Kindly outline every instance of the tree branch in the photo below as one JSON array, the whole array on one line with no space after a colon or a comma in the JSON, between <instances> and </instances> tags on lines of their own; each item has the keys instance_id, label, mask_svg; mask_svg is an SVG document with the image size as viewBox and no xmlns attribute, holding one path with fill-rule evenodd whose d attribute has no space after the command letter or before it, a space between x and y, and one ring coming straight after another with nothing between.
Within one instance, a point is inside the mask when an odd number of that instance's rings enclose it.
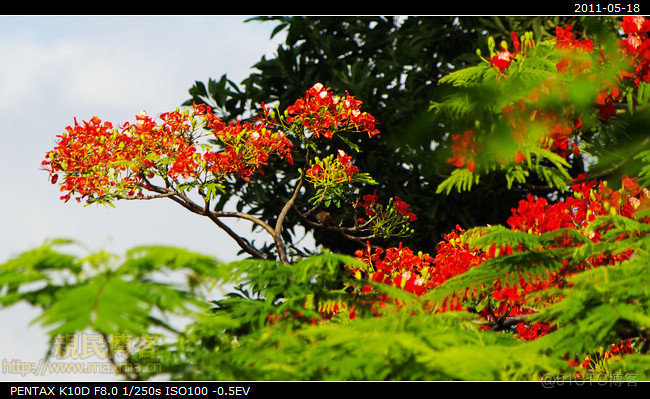
<instances>
[{"instance_id":1,"label":"tree branch","mask_svg":"<svg viewBox=\"0 0 650 399\"><path fill-rule=\"evenodd\" d=\"M298 210L295 204L292 208L296 213L301 220L306 224L312 227L317 228L328 231L335 232L345 238L358 244L363 247L367 247L367 243L362 240L365 239L371 239L376 237L373 235L367 236L362 238L351 235L345 232L347 229L332 225L326 225L321 223L317 223L310 220L302 213Z\"/></svg>"},{"instance_id":2,"label":"tree branch","mask_svg":"<svg viewBox=\"0 0 650 399\"><path fill-rule=\"evenodd\" d=\"M127 360L131 366L131 369L134 370L135 377L131 375L122 367L116 362L114 352L108 337L104 332L100 332L100 333L107 348L107 356L109 361L116 370L128 380L135 381L142 380L142 378L139 374L134 366L130 353L127 350Z\"/></svg>"},{"instance_id":3,"label":"tree branch","mask_svg":"<svg viewBox=\"0 0 650 399\"><path fill-rule=\"evenodd\" d=\"M280 261L288 264L288 261L281 234L284 221L289 211L294 205L304 182L305 171L308 167L310 155L310 151L308 148L305 158L305 163L298 182L290 199L286 202L278 216L273 234L276 244Z\"/></svg>"},{"instance_id":4,"label":"tree branch","mask_svg":"<svg viewBox=\"0 0 650 399\"><path fill-rule=\"evenodd\" d=\"M262 221L244 213L236 212L232 216L230 213L223 215L224 212L215 213L210 211L204 207L202 207L190 200L184 193L168 188L161 187L149 184L148 190L159 193L161 198L168 197L190 211L197 214L206 216L231 237L234 239L241 249L255 258L260 259L265 259L264 255L251 246L228 226L218 219L220 216L229 217L238 217L253 221L257 224L261 223L269 227Z\"/></svg>"}]
</instances>

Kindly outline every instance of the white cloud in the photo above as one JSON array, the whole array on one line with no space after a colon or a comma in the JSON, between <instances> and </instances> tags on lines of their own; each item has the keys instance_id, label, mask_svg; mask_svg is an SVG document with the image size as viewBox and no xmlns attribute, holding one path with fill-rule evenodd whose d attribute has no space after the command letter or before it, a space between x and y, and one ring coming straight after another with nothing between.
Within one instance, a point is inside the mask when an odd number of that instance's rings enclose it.
<instances>
[{"instance_id":1,"label":"white cloud","mask_svg":"<svg viewBox=\"0 0 650 399\"><path fill-rule=\"evenodd\" d=\"M142 105L163 106L174 106L187 98L187 91L195 80L203 80L226 73L236 82L248 75L250 66L275 47L278 40L269 42L269 26L258 23L243 23L244 17L213 17L51 17L42 29L48 29L44 35L38 32L37 19L33 25L23 24L19 31L0 33L0 54L4 54L0 69L0 108L19 110L35 100L40 104L56 101L74 107L82 104L97 109L102 106L137 109L133 113L137 113Z\"/></svg>"},{"instance_id":2,"label":"white cloud","mask_svg":"<svg viewBox=\"0 0 650 399\"><path fill-rule=\"evenodd\" d=\"M37 42L32 38L23 34L2 33L0 37L0 52L3 56L3 61L0 65L0 107L16 111L24 107L30 102L41 97L42 87L47 86L49 82L56 84L57 78L57 71L74 51L72 47L64 43L58 45L53 48L49 48Z\"/></svg>"}]
</instances>

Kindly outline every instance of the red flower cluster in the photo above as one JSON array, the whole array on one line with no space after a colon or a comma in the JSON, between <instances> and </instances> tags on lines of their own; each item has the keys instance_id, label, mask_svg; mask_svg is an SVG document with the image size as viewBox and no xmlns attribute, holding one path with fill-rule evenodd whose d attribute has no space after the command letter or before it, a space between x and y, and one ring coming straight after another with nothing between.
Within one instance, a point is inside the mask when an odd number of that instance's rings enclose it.
<instances>
[{"instance_id":1,"label":"red flower cluster","mask_svg":"<svg viewBox=\"0 0 650 399\"><path fill-rule=\"evenodd\" d=\"M555 30L556 38L556 47L561 50L567 49L574 50L579 50L587 52L592 52L594 45L592 39L582 39L584 40L575 39L572 31L574 27L570 26L563 28L557 25Z\"/></svg>"},{"instance_id":2,"label":"red flower cluster","mask_svg":"<svg viewBox=\"0 0 650 399\"><path fill-rule=\"evenodd\" d=\"M333 95L330 88L325 88L321 83L317 83L307 91L304 99L299 99L292 105L287 108L287 119L288 123L300 122L302 126L312 133L314 138L324 137L331 138L336 130L347 130L360 132L365 131L371 137L379 133L375 126L376 122L373 116L365 112L360 112L361 101L350 95L346 91L346 96L342 98Z\"/></svg>"},{"instance_id":3,"label":"red flower cluster","mask_svg":"<svg viewBox=\"0 0 650 399\"><path fill-rule=\"evenodd\" d=\"M620 26L626 36L621 42L622 56L629 61L630 70L619 70L619 76L624 80L632 81L637 88L641 81L650 82L650 42L647 35L650 30L650 22L644 16L624 16ZM556 27L557 49L566 50L567 54L557 65L558 72L566 73L570 65L572 73L579 73L592 70L593 65L587 57L571 57L571 54L582 53L591 53L594 47L591 39L578 40L574 39L571 25L564 28ZM618 102L620 98L619 88L612 82L605 82L606 88L596 96L596 106L604 122L615 113L614 103Z\"/></svg>"},{"instance_id":4,"label":"red flower cluster","mask_svg":"<svg viewBox=\"0 0 650 399\"><path fill-rule=\"evenodd\" d=\"M555 330L556 328L549 323L535 323L529 326L523 323L517 323L516 328L517 334L520 339L527 341L534 340Z\"/></svg>"},{"instance_id":5,"label":"red flower cluster","mask_svg":"<svg viewBox=\"0 0 650 399\"><path fill-rule=\"evenodd\" d=\"M417 220L417 216L412 212L409 211L410 205L403 201L400 197L396 196L390 199L387 207L379 203L376 191L372 194L363 195L362 200L355 206L362 209L369 221L362 217L357 218L357 222L372 230L379 236L403 235L406 231L410 223Z\"/></svg>"},{"instance_id":6,"label":"red flower cluster","mask_svg":"<svg viewBox=\"0 0 650 399\"><path fill-rule=\"evenodd\" d=\"M594 182L575 184L572 188L574 195L561 202L550 204L544 199L530 196L520 202L518 208L512 210L512 215L507 221L512 230L524 231L537 235L564 228L575 229L594 241L600 240L602 231L587 231L586 227L598 216L613 214L620 214L630 218L640 209L647 209L650 205L650 193L636 183L636 179L624 177L621 189L616 191L609 188L602 182L598 184ZM497 313L491 317L497 316L507 309L509 316L524 314L530 311L521 306L528 293L543 290L563 284L565 277L587 268L615 264L631 257L631 250L616 255L600 254L591 258L588 262L572 265L565 262L563 268L543 278L526 279L520 278L517 285L506 287L493 287L493 298L503 301ZM536 338L553 330L551 323L539 323L531 325L520 323L515 327L519 337L527 340ZM557 240L556 247L571 246L577 244L567 237ZM522 248L504 248L507 254ZM493 247L489 252L489 256L494 256L496 251Z\"/></svg>"},{"instance_id":7,"label":"red flower cluster","mask_svg":"<svg viewBox=\"0 0 650 399\"><path fill-rule=\"evenodd\" d=\"M292 142L280 132L271 130L263 123L253 125L249 123L242 123L238 122L224 125L222 129L214 130L214 134L218 141L223 144L224 150L220 152L206 152L203 157L206 162L206 169L216 175L236 174L245 181L249 181L253 172L268 164L269 156L273 154L285 159L290 164L294 164L291 152Z\"/></svg>"},{"instance_id":8,"label":"red flower cluster","mask_svg":"<svg viewBox=\"0 0 650 399\"><path fill-rule=\"evenodd\" d=\"M520 202L518 207L512 210L512 215L507 221L511 229L538 235L564 228L575 229L595 241L600 239L602 232L586 230L587 225L600 215L607 215L617 213L631 218L637 210L650 206L650 193L638 185L635 180L624 176L622 189L615 191L610 189L603 183L598 184L594 182L576 184L572 187L574 195L561 202L550 204L544 199L530 196ZM490 290L490 296L499 303L491 309L484 309L481 313L486 320L495 320L503 315L512 316L527 314L531 312L530 308L523 305L531 292L541 291L564 284L565 278L585 268L613 264L628 259L631 254L629 251L617 255L603 254L595 256L587 262L574 265L564 262L562 269L544 276L520 276L516 284L504 285L498 280ZM518 323L515 329L518 337L525 340L534 339L554 330L555 326L547 322L530 324ZM509 254L524 248L497 248L493 246L487 253L487 257ZM565 236L557 241L555 245L559 247L576 245L574 241Z\"/></svg>"},{"instance_id":9,"label":"red flower cluster","mask_svg":"<svg viewBox=\"0 0 650 399\"><path fill-rule=\"evenodd\" d=\"M637 88L641 81L646 82L650 82L650 42L648 36L648 32L650 32L650 21L642 16L624 16L621 24L621 28L627 36L621 43L631 64L634 68L634 72L625 71L621 72L621 76L625 79L632 80Z\"/></svg>"},{"instance_id":10,"label":"red flower cluster","mask_svg":"<svg viewBox=\"0 0 650 399\"><path fill-rule=\"evenodd\" d=\"M408 218L409 221L413 221L417 220L417 218L415 214L407 210L411 206L399 198L401 197L395 196L394 198L394 202L396 210L403 216L407 218Z\"/></svg>"},{"instance_id":11,"label":"red flower cluster","mask_svg":"<svg viewBox=\"0 0 650 399\"><path fill-rule=\"evenodd\" d=\"M564 28L556 27L556 45L557 49L563 51L565 55L556 66L558 72L562 74L570 72L575 75L587 73L586 77L591 80L599 79L594 72L595 63L593 57L585 57L584 54L593 52L594 46L592 39L585 39L581 40L575 39L572 30L573 26L567 26ZM603 90L596 95L595 104L602 121L605 122L615 113L614 103L618 101L620 97L619 89L614 82L604 82Z\"/></svg>"},{"instance_id":12,"label":"red flower cluster","mask_svg":"<svg viewBox=\"0 0 650 399\"><path fill-rule=\"evenodd\" d=\"M591 80L602 79L595 74L594 70L597 65L594 61L600 62L602 60L584 55L593 52L594 44L591 39L576 40L572 31L573 27L569 26L562 28L558 26L556 29L556 48L564 52L564 56L556 65L557 70L561 75L570 72L574 75L586 74L585 77ZM614 104L620 99L619 87L613 82L604 81L602 90L596 95L595 104L602 121L606 122L615 112Z\"/></svg>"},{"instance_id":13,"label":"red flower cluster","mask_svg":"<svg viewBox=\"0 0 650 399\"><path fill-rule=\"evenodd\" d=\"M420 296L448 280L482 264L486 259L510 254L527 249L522 247L492 247L485 251L470 247L461 238L465 230L457 226L456 230L449 234L437 245L435 258L425 253L415 254L411 249L401 246L384 249L378 248L373 250L369 247L356 253L357 259L363 260L367 268L348 268L357 279L365 279L397 287ZM511 229L538 235L565 228L574 229L595 241L599 240L603 232L587 230L587 226L599 215L619 214L626 217L633 217L638 210L650 208L650 192L637 184L635 178L623 177L620 190L611 190L606 184L593 182L574 184L572 188L574 195L563 201L551 204L546 199L529 196L514 209L508 223ZM542 307L562 298L554 297L535 303L530 303L530 294L566 284L566 277L584 269L615 264L631 257L631 251L618 254L601 254L590 258L588 262L574 264L564 261L560 270L542 275L522 273L512 275L507 281L498 278L493 285L469 288L446 299L438 309L444 311L465 309L489 298L492 305L481 308L478 314L488 322L492 323L505 318L529 314L534 311L531 306ZM521 340L532 340L555 330L556 326L550 322L525 323L520 321L512 330ZM554 245L558 247L573 246L578 244L567 235L558 238ZM376 194L364 196L364 209L373 209L370 205L377 202ZM366 294L373 289L369 286L361 288L361 294ZM390 301L389 297L383 296L381 301Z\"/></svg>"},{"instance_id":14,"label":"red flower cluster","mask_svg":"<svg viewBox=\"0 0 650 399\"><path fill-rule=\"evenodd\" d=\"M457 225L455 230L443 236L443 240L438 243L436 249L436 255L434 259L435 268L431 273L432 288L441 284L453 277L464 273L471 268L478 266L487 258L483 251L470 249L468 245L461 240L461 235L466 231Z\"/></svg>"},{"instance_id":15,"label":"red flower cluster","mask_svg":"<svg viewBox=\"0 0 650 399\"><path fill-rule=\"evenodd\" d=\"M410 248L400 246L383 249L379 247L373 251L369 246L364 250L356 251L355 257L362 260L369 266L363 269L347 267L357 279L365 279L401 288L406 291L421 295L430 288L430 275L433 259L429 254L415 254ZM362 288L362 293L367 293L372 289L369 285Z\"/></svg>"},{"instance_id":16,"label":"red flower cluster","mask_svg":"<svg viewBox=\"0 0 650 399\"><path fill-rule=\"evenodd\" d=\"M59 174L65 175L60 189L68 193L60 197L66 201L74 194L78 194L77 200L102 198L142 196L149 184L148 179L158 176L164 179L195 178L210 173L213 178L224 179L230 174L235 174L247 181L255 170L267 164L268 157L273 154L292 162L291 141L278 132L267 129L265 125L235 124L226 125L204 105L197 105L190 111L174 111L160 114L160 124L144 113L137 115L135 123L126 122L118 130L109 122L102 122L97 116L81 124L77 122L60 135L55 147L47 153L42 165L50 174L52 183L60 182ZM212 135L223 148L219 151L212 150L200 152L204 145L198 140Z\"/></svg>"},{"instance_id":17,"label":"red flower cluster","mask_svg":"<svg viewBox=\"0 0 650 399\"><path fill-rule=\"evenodd\" d=\"M560 116L557 112L536 107L536 103L540 102L540 98L552 92L556 95L561 94L559 86L549 81L544 83L540 88L532 90L526 101L523 99L510 106L503 107L501 111L503 116L511 128L511 134L516 144L520 146L526 143L538 143L543 148L548 149L565 158L572 154L577 155L581 152L571 136L581 125L580 117L574 117L570 108L566 109ZM514 157L515 163L521 163L525 158L520 148Z\"/></svg>"},{"instance_id":18,"label":"red flower cluster","mask_svg":"<svg viewBox=\"0 0 650 399\"><path fill-rule=\"evenodd\" d=\"M603 358L607 360L608 359L614 357L620 356L624 354L631 354L635 351L634 347L630 338L619 342L618 344L614 343L610 344L610 347L603 351L602 354Z\"/></svg>"},{"instance_id":19,"label":"red flower cluster","mask_svg":"<svg viewBox=\"0 0 650 399\"><path fill-rule=\"evenodd\" d=\"M501 113L511 129L511 133L514 143L520 147L528 143L537 143L542 147L550 150L565 158L572 154L580 154L579 149L571 135L581 126L580 118L572 116L572 111L569 107L560 116L556 111L544 109L535 105L544 101L544 96L561 94L557 82L550 79L537 88L531 91L529 96L501 109ZM470 129L460 134L452 135L452 156L447 159L447 163L459 168L464 166L472 173L477 165L475 160L481 150L481 145L474 129ZM519 163L525 159L525 153L519 148L513 156L514 162Z\"/></svg>"},{"instance_id":20,"label":"red flower cluster","mask_svg":"<svg viewBox=\"0 0 650 399\"><path fill-rule=\"evenodd\" d=\"M525 200L520 201L518 208L512 210L512 216L507 220L508 224L513 230L526 231L535 234L540 234L562 228L572 228L586 234L594 241L600 239L600 233L591 231L587 234L584 228L598 216L617 214L632 218L637 211L650 208L650 192L636 182L637 178L632 178L625 176L622 179L622 187L618 190L613 190L604 183L588 182L576 184L571 187L573 194L564 201L550 204L543 198L535 198L529 195ZM572 245L572 242L566 242L562 245Z\"/></svg>"},{"instance_id":21,"label":"red flower cluster","mask_svg":"<svg viewBox=\"0 0 650 399\"><path fill-rule=\"evenodd\" d=\"M371 194L367 194L362 196L362 200L356 205L360 208L363 209L366 216L373 217L376 213L375 204L377 204L378 198L376 194L376 190ZM359 220L360 223L364 223L365 221L362 217Z\"/></svg>"},{"instance_id":22,"label":"red flower cluster","mask_svg":"<svg viewBox=\"0 0 650 399\"><path fill-rule=\"evenodd\" d=\"M306 171L306 175L309 180L314 181L318 181L325 180L327 176L327 175L321 164L317 163L315 163L311 168Z\"/></svg>"},{"instance_id":23,"label":"red flower cluster","mask_svg":"<svg viewBox=\"0 0 650 399\"><path fill-rule=\"evenodd\" d=\"M526 199L519 202L518 208L512 210L512 215L507 221L508 225L514 230L524 231L534 234L541 234L545 232L552 231L569 226L573 227L572 223L573 219L569 206L567 202L560 202L561 206L550 206L545 198L537 198L529 194Z\"/></svg>"},{"instance_id":24,"label":"red flower cluster","mask_svg":"<svg viewBox=\"0 0 650 399\"><path fill-rule=\"evenodd\" d=\"M579 150L572 136L582 125L582 121L579 115L575 115L571 106L559 113L554 109L547 109L542 105L549 96L559 96L566 99L569 94L568 90L563 81L553 75L542 82L539 87L533 89L528 96L509 106L503 107L501 112L512 129L512 134L517 145L524 143L539 143L542 147L550 150L565 158L572 154L579 155ZM563 74L570 69L574 75L586 72L590 72L589 79L596 79L592 69L592 58L589 54L593 49L593 42L589 39L578 40L574 38L571 25L564 28L556 27L556 48L563 53L562 59L556 66L558 73ZM520 148L514 156L515 163L520 163L526 158ZM603 103L601 107L602 115L609 110L609 106ZM612 92L612 98L615 98L616 86Z\"/></svg>"},{"instance_id":25,"label":"red flower cluster","mask_svg":"<svg viewBox=\"0 0 650 399\"><path fill-rule=\"evenodd\" d=\"M341 150L338 150L336 158L332 156L327 157L321 160L317 158L315 163L306 171L306 177L316 186L326 186L344 183L351 182L359 170L353 163L351 157Z\"/></svg>"},{"instance_id":26,"label":"red flower cluster","mask_svg":"<svg viewBox=\"0 0 650 399\"><path fill-rule=\"evenodd\" d=\"M510 52L506 49L502 49L502 50L490 58L490 64L495 67L502 72L508 68L514 58L514 54Z\"/></svg>"},{"instance_id":27,"label":"red flower cluster","mask_svg":"<svg viewBox=\"0 0 650 399\"><path fill-rule=\"evenodd\" d=\"M349 176L353 176L360 171L353 163L351 156L347 155L344 151L339 149L337 152L337 158L338 162L342 165L344 172Z\"/></svg>"},{"instance_id":28,"label":"red flower cluster","mask_svg":"<svg viewBox=\"0 0 650 399\"><path fill-rule=\"evenodd\" d=\"M471 268L481 265L488 257L493 256L476 249L472 249L459 238L465 232L458 225L456 230L444 237L437 247L437 255L433 258L427 253L415 255L411 249L400 246L384 249L378 248L373 251L369 248L357 251L356 256L368 265L367 269L349 268L350 272L358 279L368 279L400 288L417 295L422 295L453 277L465 273ZM522 304L530 292L548 289L554 281L554 275L545 279L541 278L525 280L521 277L518 285L502 286L500 280L487 290L484 286L481 293L475 288L446 299L440 304L439 311L461 311L465 309L465 301L470 300L476 301L485 295L490 295L499 304L494 308L484 308L479 314L489 323L504 316L514 316L530 313L530 309L525 308ZM530 326L520 323L516 329L519 337L523 339L533 339L551 331L555 328L551 323L536 323ZM372 290L371 286L366 286L361 289L361 294L366 294ZM384 295L379 299L390 302L390 298Z\"/></svg>"},{"instance_id":29,"label":"red flower cluster","mask_svg":"<svg viewBox=\"0 0 650 399\"><path fill-rule=\"evenodd\" d=\"M620 93L617 85L610 88L597 94L595 99L596 107L600 115L602 121L605 122L612 116L616 113L615 105L614 104L620 100Z\"/></svg>"},{"instance_id":30,"label":"red flower cluster","mask_svg":"<svg viewBox=\"0 0 650 399\"><path fill-rule=\"evenodd\" d=\"M618 343L613 343L607 348L603 348L602 350L598 350L592 355L588 353L581 362L577 357L570 358L567 353L564 359L565 359L570 367L581 367L588 370L596 367L598 363L612 358L617 359L626 354L634 354L636 350L634 345L629 338ZM577 374L579 377L582 373L578 372Z\"/></svg>"},{"instance_id":31,"label":"red flower cluster","mask_svg":"<svg viewBox=\"0 0 650 399\"><path fill-rule=\"evenodd\" d=\"M447 162L454 166L459 168L465 166L471 172L473 172L475 168L475 162L474 158L479 152L480 148L475 141L475 131L470 129L465 131L463 134L452 135L452 157L448 158Z\"/></svg>"},{"instance_id":32,"label":"red flower cluster","mask_svg":"<svg viewBox=\"0 0 650 399\"><path fill-rule=\"evenodd\" d=\"M495 67L502 75L504 72L518 56L523 56L526 50L534 46L534 41L530 38L526 38L523 43L521 43L515 32L511 32L511 39L513 43L514 52L509 51L504 42L500 46L501 50L492 54L489 61L491 66Z\"/></svg>"},{"instance_id":33,"label":"red flower cluster","mask_svg":"<svg viewBox=\"0 0 650 399\"><path fill-rule=\"evenodd\" d=\"M188 164L193 162L182 157L188 152L192 152L191 146L179 136L166 134L169 129L186 130L187 126L172 117L161 126L156 126L146 114L141 114L136 117L136 124L125 124L119 132L110 122L102 122L97 116L80 124L75 120L74 126L68 126L65 132L58 136L59 139L54 149L47 153L42 165L45 170L49 172L53 183L58 181L59 173L65 176L61 184L61 191L68 191L60 198L67 202L73 194L78 194L77 201L84 197L89 198L119 193L133 195L145 185L144 177L152 177L149 169L156 164L155 159L168 158L173 167L177 164Z\"/></svg>"},{"instance_id":34,"label":"red flower cluster","mask_svg":"<svg viewBox=\"0 0 650 399\"><path fill-rule=\"evenodd\" d=\"M464 273L471 268L480 265L486 258L482 251L472 250L465 244L461 242L460 237L464 230L458 226L456 230L446 235L438 245L435 258L426 253L415 254L410 248L401 246L385 248L377 248L373 251L369 246L364 250L360 250L355 253L356 258L362 260L369 266L365 269L355 268L348 268L357 279L365 279L398 287L415 294L421 295L436 287L452 277ZM452 309L460 310L460 298L454 298ZM444 303L444 310L451 310L450 305ZM370 291L370 287L365 287L361 292L366 293Z\"/></svg>"}]
</instances>

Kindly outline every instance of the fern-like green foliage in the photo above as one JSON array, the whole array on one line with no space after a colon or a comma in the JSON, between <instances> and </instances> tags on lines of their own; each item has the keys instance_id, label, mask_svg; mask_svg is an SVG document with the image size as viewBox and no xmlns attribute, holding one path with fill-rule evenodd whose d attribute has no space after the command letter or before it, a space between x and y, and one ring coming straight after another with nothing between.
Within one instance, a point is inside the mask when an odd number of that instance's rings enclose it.
<instances>
[{"instance_id":1,"label":"fern-like green foliage","mask_svg":"<svg viewBox=\"0 0 650 399\"><path fill-rule=\"evenodd\" d=\"M560 292L565 298L536 315L540 319L551 319L565 327L550 335L539 340L539 345L550 351L557 353L576 351L592 351L623 338L647 338L647 331L650 326L650 284L650 262L648 225L633 219L613 215L598 218L588 227L591 229L609 227L601 242L594 244L588 242L574 249L569 259L576 261L584 261L597 254L618 254L632 250L633 254L629 259L611 266L596 268L584 271L569 278L570 285ZM647 346L635 358L647 358ZM634 371L647 376L647 368L643 370L635 367Z\"/></svg>"},{"instance_id":2,"label":"fern-like green foliage","mask_svg":"<svg viewBox=\"0 0 650 399\"><path fill-rule=\"evenodd\" d=\"M558 371L560 363L528 351L524 345L500 334L479 332L466 313L426 314L413 315L405 311L394 310L380 318L370 318L305 327L288 333L283 326L270 327L242 339L235 344L221 341L222 345L211 352L204 352L198 362L206 372L182 376L213 379L254 379L291 380L494 380L532 379L536 373ZM209 334L208 329L203 328L200 333Z\"/></svg>"},{"instance_id":3,"label":"fern-like green foliage","mask_svg":"<svg viewBox=\"0 0 650 399\"><path fill-rule=\"evenodd\" d=\"M76 279L83 269L74 256L57 252L53 247L66 244L69 240L56 240L46 244L39 248L27 251L4 263L0 269L0 304L6 307L23 300L35 306L48 307L52 303L53 299L61 284L69 279ZM59 279L64 280L57 283Z\"/></svg>"},{"instance_id":4,"label":"fern-like green foliage","mask_svg":"<svg viewBox=\"0 0 650 399\"><path fill-rule=\"evenodd\" d=\"M176 335L179 328L172 319L206 312L208 308L206 293L211 290L219 277L219 263L214 258L178 248L152 246L135 248L122 257L115 256L103 251L82 256L67 252L75 243L68 240L53 240L36 249L28 251L0 265L0 303L5 308L23 300L40 309L41 313L34 321L44 327L50 336L51 346L47 355L58 355L57 351L64 350L68 338L73 335L90 332L102 334L109 346L112 337L128 334L133 337L167 334ZM64 344L60 345L59 337L63 337Z\"/></svg>"},{"instance_id":5,"label":"fern-like green foliage","mask_svg":"<svg viewBox=\"0 0 650 399\"><path fill-rule=\"evenodd\" d=\"M97 331L105 334L147 334L166 329L170 332L157 348L155 362L161 366L155 373L141 374L139 378L161 377L179 380L538 380L545 374L556 375L572 372L564 357L589 354L625 337L641 338L650 326L650 307L648 239L639 235L648 226L639 221L614 215L596 219L591 228L609 227L601 242L595 244L569 229L536 235L495 226L469 230L462 238L478 249L492 245L520 247L520 252L492 258L420 296L386 285L356 279L347 272L346 266L363 266L360 261L348 256L330 253L307 257L291 265L265 260L245 260L222 265L210 257L180 249L165 247L138 247L119 257L100 252L82 258L62 252L63 242L51 242L8 261L1 266L2 305L9 306L23 300L43 309L37 321L46 326L51 334ZM565 259L577 263L604 251L621 252L632 247L636 255L615 265L584 270L569 277L568 284L552 292L564 298L540 310L530 321L552 321L559 329L533 341L518 340L510 331L483 331L482 320L474 312L437 312L433 304L471 287L554 271ZM640 378L647 378L648 355L640 347L638 353L603 363L608 372L631 373ZM234 287L229 294L215 300L204 294L200 288L212 288L215 284ZM191 322L179 332L164 317L173 315L192 316ZM186 281L172 283L161 281L161 273L185 271ZM545 250L560 237L572 237L576 247ZM373 287L372 293L360 294L359 288L368 283ZM391 299L378 308L374 305L385 295Z\"/></svg>"},{"instance_id":6,"label":"fern-like green foliage","mask_svg":"<svg viewBox=\"0 0 650 399\"><path fill-rule=\"evenodd\" d=\"M237 291L229 294L227 298L214 302L216 314L228 314L231 318L234 314L240 326L247 331L265 326L269 315L295 314L300 313L309 319L318 316L322 306L338 304L342 307L354 304L355 298L348 295L344 265L358 264L360 261L345 255L326 253L325 254L306 258L292 265L287 265L272 261L246 260L223 266L231 273L230 280L223 280L237 287Z\"/></svg>"},{"instance_id":7,"label":"fern-like green foliage","mask_svg":"<svg viewBox=\"0 0 650 399\"><path fill-rule=\"evenodd\" d=\"M621 337L638 336L639 331L643 331L650 327L650 318L648 314L650 302L650 291L648 287L648 256L637 258L614 266L597 268L583 272L569 279L572 287L563 291L565 295L564 299L544 310L536 317L553 320L561 326L565 326L554 333L540 339L537 344L554 353L561 354L569 353L574 354L590 352L621 340Z\"/></svg>"},{"instance_id":8,"label":"fern-like green foliage","mask_svg":"<svg viewBox=\"0 0 650 399\"><path fill-rule=\"evenodd\" d=\"M632 161L635 156L644 162L648 160L647 119L648 84L642 83L635 87L622 87L616 116L603 124L596 103L596 98L609 88L603 83L620 81L616 72L629 69L618 51L620 37L599 25L603 21L590 22L591 36L599 47L593 54L604 54L604 59L593 58L588 75L574 72L558 73L558 65L568 53L556 47L554 40L538 40L515 58L505 72L501 72L477 51L482 60L476 65L454 71L440 79L442 93L430 106L437 137L448 137L444 145L452 153L452 136L470 130L474 132L473 147L469 153L462 155L472 159L472 166L462 171L452 170L446 173L447 177L437 188L437 193L449 193L453 190L467 191L479 182L480 177L498 171L506 177L507 187L542 187L565 192L568 183L586 168L591 172L603 175L611 174L613 169L624 169L628 175L637 175L639 165ZM549 151L548 138L553 126L540 115L565 115L569 109L571 119L581 121L572 134L581 154L567 158ZM516 111L527 108L517 128L504 110ZM641 171L642 183L647 184L648 166ZM583 154L587 154L596 162L583 165ZM498 51L492 39L490 52Z\"/></svg>"},{"instance_id":9,"label":"fern-like green foliage","mask_svg":"<svg viewBox=\"0 0 650 399\"><path fill-rule=\"evenodd\" d=\"M641 169L639 173L639 183L644 186L650 185L650 151L642 151L635 156L636 159L640 159L643 163L644 166Z\"/></svg>"},{"instance_id":10,"label":"fern-like green foliage","mask_svg":"<svg viewBox=\"0 0 650 399\"><path fill-rule=\"evenodd\" d=\"M479 181L481 175L475 174L464 168L452 171L450 176L439 185L436 191L437 194L444 192L448 195L454 188L458 192L467 191L471 190L472 186L476 185Z\"/></svg>"},{"instance_id":11,"label":"fern-like green foliage","mask_svg":"<svg viewBox=\"0 0 650 399\"><path fill-rule=\"evenodd\" d=\"M394 287L353 279L344 272L346 264L354 265L360 261L346 256L326 253L307 258L291 266L271 261L243 261L224 266L230 273L230 281L238 286L238 292L214 303L213 316L205 315L189 326L183 340L169 346L164 353L172 379L247 380L534 380L544 373L559 373L567 366L561 358L546 355L533 344L515 340L512 335L488 331L479 331L479 323L471 313L432 313L423 299ZM380 317L368 311L368 303L377 298L359 296L349 287L371 283L377 295L386 294L396 301L384 305ZM313 317L318 317L322 305L336 301L342 311L330 320L315 319L315 323L307 322ZM350 309L354 309L356 318L351 317Z\"/></svg>"},{"instance_id":12,"label":"fern-like green foliage","mask_svg":"<svg viewBox=\"0 0 650 399\"><path fill-rule=\"evenodd\" d=\"M650 309L650 262L648 225L637 220L616 215L600 216L587 227L586 232L608 228L602 235L602 240L594 243L572 229L562 229L540 235L512 231L500 226L472 229L466 233L465 239L481 249L492 245L520 247L521 251L513 254L489 259L476 268L449 280L422 298L439 301L461 292L467 287L492 284L497 280L515 282L520 276L543 275L547 271L558 271L563 261L572 263L589 262L590 258L600 255L617 255L634 251L629 259L611 265L585 269L568 277L566 283L561 288L545 292L563 298L540 311L527 322L549 321L558 326L557 330L527 344L536 353L553 358L578 357L605 351L612 344L631 337L636 346L636 353L617 360L606 361L602 372L611 376L615 373L626 373L642 379L648 379L648 367L647 340L650 320L648 316ZM548 249L558 237L572 237L575 247ZM647 216L647 212L637 214L637 219Z\"/></svg>"}]
</instances>

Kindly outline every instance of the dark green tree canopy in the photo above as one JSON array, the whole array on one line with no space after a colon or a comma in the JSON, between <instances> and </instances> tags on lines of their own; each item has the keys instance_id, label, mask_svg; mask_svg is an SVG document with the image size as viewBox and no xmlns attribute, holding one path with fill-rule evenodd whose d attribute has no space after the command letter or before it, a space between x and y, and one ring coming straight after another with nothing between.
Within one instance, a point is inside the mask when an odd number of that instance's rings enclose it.
<instances>
[{"instance_id":1,"label":"dark green tree canopy","mask_svg":"<svg viewBox=\"0 0 650 399\"><path fill-rule=\"evenodd\" d=\"M488 37L493 36L497 41L509 37L510 32L533 31L537 41L549 37L557 24L573 24L577 32L582 29L582 20L571 17L405 17L259 17L251 21L277 23L273 36L285 30L287 39L278 48L274 58L263 58L253 67L255 71L238 85L225 75L207 82L197 82L190 90L191 98L186 103L205 103L222 113L224 120L251 117L246 112L259 104L277 104L282 109L304 94L305 88L319 82L341 92L345 90L362 101L366 110L377 118L381 134L371 140L361 138L355 143L361 151L353 155L360 169L377 171L379 193L397 195L409 202L418 218L414 225L417 235L399 240L416 248L429 248L457 224L468 227L490 223L502 223L509 216L511 205L531 191L527 187L507 191L504 177L496 174L483 179L478 187L462 194L436 195L436 188L449 174L453 168L445 162L450 152L444 127L437 125L428 112L431 102L445 96L445 88L437 81L451 72L478 63L477 48L485 49ZM271 165L264 181L257 185L228 187L238 195L237 208L242 209L246 206L268 218L273 217L264 211L277 208L290 194L285 188L286 182L297 177L282 170L282 165ZM334 250L348 253L359 247L336 236L313 230L316 242ZM582 159L576 161L575 175L581 171ZM293 224L300 224L300 220L291 215Z\"/></svg>"}]
</instances>

